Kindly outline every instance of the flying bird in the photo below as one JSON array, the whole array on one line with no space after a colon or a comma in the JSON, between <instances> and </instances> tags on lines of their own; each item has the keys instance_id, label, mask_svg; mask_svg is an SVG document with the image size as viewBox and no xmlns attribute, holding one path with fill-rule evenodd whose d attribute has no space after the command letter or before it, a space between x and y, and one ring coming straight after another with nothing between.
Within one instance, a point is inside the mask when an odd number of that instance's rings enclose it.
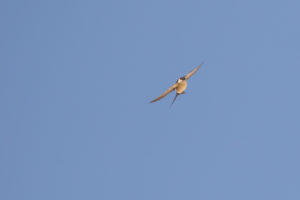
<instances>
[{"instance_id":1,"label":"flying bird","mask_svg":"<svg viewBox=\"0 0 300 200\"><path fill-rule=\"evenodd\" d=\"M181 77L177 80L175 84L174 84L157 98L151 101L150 103L156 102L157 101L161 99L173 91L176 90L176 94L173 100L171 105L173 105L173 104L178 96L178 95L186 93L185 92L186 87L187 89L187 81L190 77L196 73L203 64L203 63L201 64L186 75L182 77Z\"/></svg>"}]
</instances>

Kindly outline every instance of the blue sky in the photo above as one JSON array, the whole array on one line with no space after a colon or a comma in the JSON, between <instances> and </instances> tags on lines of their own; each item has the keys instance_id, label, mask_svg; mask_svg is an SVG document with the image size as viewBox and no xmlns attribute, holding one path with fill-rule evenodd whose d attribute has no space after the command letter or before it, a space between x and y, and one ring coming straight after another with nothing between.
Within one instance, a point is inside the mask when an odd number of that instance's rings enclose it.
<instances>
[{"instance_id":1,"label":"blue sky","mask_svg":"<svg viewBox=\"0 0 300 200\"><path fill-rule=\"evenodd\" d=\"M4 1L0 3L1 22L0 75L1 98L0 155L1 161L0 198L8 200L99 199L107 200L128 199L160 200L199 199L213 200L222 199L234 200L273 199L300 200L300 148L299 101L300 48L299 1L169 1L55 1ZM185 95L179 96L173 107L169 109L174 93L153 104L148 104L179 78L204 61L204 65L190 80Z\"/></svg>"}]
</instances>

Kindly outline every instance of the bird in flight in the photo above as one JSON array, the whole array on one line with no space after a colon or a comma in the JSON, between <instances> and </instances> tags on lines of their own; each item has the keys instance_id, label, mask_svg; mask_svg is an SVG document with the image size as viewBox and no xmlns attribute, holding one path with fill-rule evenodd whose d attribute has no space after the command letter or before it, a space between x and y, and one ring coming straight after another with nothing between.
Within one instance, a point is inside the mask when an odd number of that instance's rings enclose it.
<instances>
[{"instance_id":1,"label":"bird in flight","mask_svg":"<svg viewBox=\"0 0 300 200\"><path fill-rule=\"evenodd\" d=\"M175 90L176 90L176 94L173 100L171 105L173 105L173 104L178 96L178 95L186 93L185 92L186 87L187 89L187 81L190 77L196 73L203 64L203 63L201 64L186 75L182 77L179 78L175 84L174 84L157 98L155 99L150 102L151 103L155 102L161 99L167 95L171 92Z\"/></svg>"}]
</instances>

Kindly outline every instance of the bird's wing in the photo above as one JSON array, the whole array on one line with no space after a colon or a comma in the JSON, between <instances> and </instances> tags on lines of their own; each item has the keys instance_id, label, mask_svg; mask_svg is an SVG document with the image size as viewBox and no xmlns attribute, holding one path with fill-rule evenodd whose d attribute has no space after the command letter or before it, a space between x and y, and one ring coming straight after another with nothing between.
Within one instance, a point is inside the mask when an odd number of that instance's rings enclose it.
<instances>
[{"instance_id":1,"label":"bird's wing","mask_svg":"<svg viewBox=\"0 0 300 200\"><path fill-rule=\"evenodd\" d=\"M175 89L176 89L176 88L178 85L178 83L176 83L173 85L162 94L157 98L151 101L150 103L156 102L157 101L161 99L171 92Z\"/></svg>"},{"instance_id":2,"label":"bird's wing","mask_svg":"<svg viewBox=\"0 0 300 200\"><path fill-rule=\"evenodd\" d=\"M204 63L201 64L190 72L185 76L185 79L188 80L191 76L195 74L203 64Z\"/></svg>"}]
</instances>

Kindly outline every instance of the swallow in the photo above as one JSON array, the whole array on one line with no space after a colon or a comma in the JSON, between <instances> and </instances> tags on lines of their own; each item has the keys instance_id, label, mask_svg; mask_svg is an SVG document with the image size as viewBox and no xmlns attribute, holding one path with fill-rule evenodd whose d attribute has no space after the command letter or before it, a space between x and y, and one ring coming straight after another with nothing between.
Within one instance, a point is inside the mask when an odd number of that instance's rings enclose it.
<instances>
[{"instance_id":1,"label":"swallow","mask_svg":"<svg viewBox=\"0 0 300 200\"><path fill-rule=\"evenodd\" d=\"M178 96L185 93L185 91L187 87L187 80L198 71L203 64L203 63L201 64L186 75L182 77L181 77L177 80L175 84L174 84L157 98L151 101L150 103L156 102L157 101L161 99L173 91L176 90L176 94L173 100L171 105L173 105L173 104Z\"/></svg>"}]
</instances>

